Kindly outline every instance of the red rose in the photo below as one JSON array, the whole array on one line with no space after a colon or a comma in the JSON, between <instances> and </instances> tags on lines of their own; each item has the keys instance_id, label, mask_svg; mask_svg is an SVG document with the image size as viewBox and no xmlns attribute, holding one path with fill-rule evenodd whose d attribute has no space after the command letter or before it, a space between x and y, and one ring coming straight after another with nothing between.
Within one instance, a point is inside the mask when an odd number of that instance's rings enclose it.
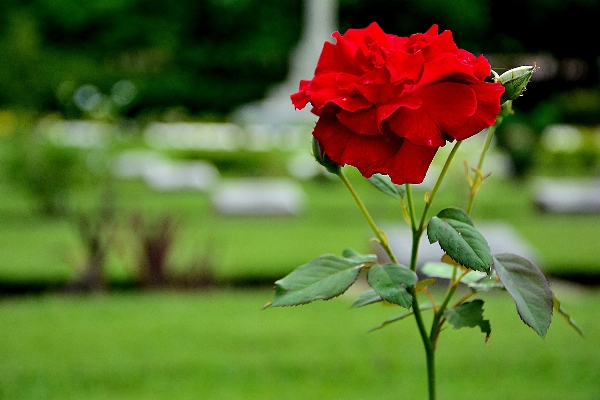
<instances>
[{"instance_id":1,"label":"red rose","mask_svg":"<svg viewBox=\"0 0 600 400\"><path fill-rule=\"evenodd\" d=\"M384 33L376 22L363 29L350 29L343 36L335 31L336 44L325 42L313 79L300 81L300 91L290 96L296 109L303 109L310 101L313 113L320 116L313 133L330 159L341 165L348 164L354 166L367 178L376 173L388 174L395 184L421 183L438 148L445 145L446 141L463 140L494 124L500 109L500 98L504 90L500 83L483 82L490 74L490 65L484 56L477 57L465 50L457 47L449 30L439 34L437 25L432 26L426 33L402 37Z\"/></svg>"}]
</instances>

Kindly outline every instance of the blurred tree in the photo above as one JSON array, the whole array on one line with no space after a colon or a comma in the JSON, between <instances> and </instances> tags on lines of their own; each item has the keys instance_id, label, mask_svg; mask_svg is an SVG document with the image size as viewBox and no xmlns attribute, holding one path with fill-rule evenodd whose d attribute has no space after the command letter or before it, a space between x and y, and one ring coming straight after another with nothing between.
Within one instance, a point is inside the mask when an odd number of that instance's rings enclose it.
<instances>
[{"instance_id":1,"label":"blurred tree","mask_svg":"<svg viewBox=\"0 0 600 400\"><path fill-rule=\"evenodd\" d=\"M182 0L176 3L166 0L91 0L84 3L77 0L40 0L26 1L10 0L0 5L0 51L5 62L0 64L0 105L17 105L40 109L61 108L56 98L56 90L66 81L74 87L92 82L106 93L115 82L125 78L130 79L138 87L139 95L126 112L134 114L146 108L165 108L182 104L192 112L205 111L225 113L238 104L262 97L268 86L284 78L287 70L287 54L299 37L301 1L255 0Z\"/></svg>"},{"instance_id":2,"label":"blurred tree","mask_svg":"<svg viewBox=\"0 0 600 400\"><path fill-rule=\"evenodd\" d=\"M66 215L71 211L71 196L74 189L84 185L88 179L85 156L80 150L71 147L59 146L51 142L48 138L32 129L18 132L10 138L10 157L8 161L8 178L10 183L26 192L37 202L38 210L45 215L49 216Z\"/></svg>"},{"instance_id":3,"label":"blurred tree","mask_svg":"<svg viewBox=\"0 0 600 400\"><path fill-rule=\"evenodd\" d=\"M441 30L451 29L455 39L462 47L474 52L481 52L485 43L484 38L490 34L492 18L490 4L491 0L467 0L453 1L431 0L408 0L402 1L380 0L341 0L340 29L343 31L351 27L367 26L371 21L377 21L385 31L402 36L424 31L434 24L438 24Z\"/></svg>"},{"instance_id":4,"label":"blurred tree","mask_svg":"<svg viewBox=\"0 0 600 400\"><path fill-rule=\"evenodd\" d=\"M3 0L0 4L0 106L18 105L40 110L53 109L70 110L72 117L77 117L77 110L69 107L69 99L77 88L91 83L107 94L114 83L126 79L136 84L137 97L121 111L130 116L151 110L159 112L180 105L193 114L205 113L224 115L240 104L262 98L268 87L285 79L288 66L288 53L299 39L303 0L154 0ZM536 84L536 91L520 100L519 108L530 108L551 92L566 90L574 86L597 87L600 44L595 39L595 20L600 13L600 3L596 0L506 0L502 2L487 0L340 0L340 30L364 26L375 20L387 31L402 35L426 30L435 22L443 29L451 29L458 44L474 53L496 53L547 52L561 59L581 59L587 67L584 78L575 83L559 75L555 80Z\"/></svg>"}]
</instances>

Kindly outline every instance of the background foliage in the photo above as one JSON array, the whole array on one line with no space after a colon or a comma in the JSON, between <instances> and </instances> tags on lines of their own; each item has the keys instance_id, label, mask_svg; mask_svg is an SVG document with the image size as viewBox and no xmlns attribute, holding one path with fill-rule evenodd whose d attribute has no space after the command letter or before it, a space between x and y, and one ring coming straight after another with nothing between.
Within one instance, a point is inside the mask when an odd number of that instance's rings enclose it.
<instances>
[{"instance_id":1,"label":"background foliage","mask_svg":"<svg viewBox=\"0 0 600 400\"><path fill-rule=\"evenodd\" d=\"M132 117L151 110L159 111L180 105L193 114L225 115L238 105L262 97L269 86L284 79L288 65L288 53L300 37L302 0L184 0L176 2L165 0L93 0L82 3L76 0L5 0L0 5L0 51L3 61L0 65L0 107L14 105L41 110L55 109L77 117L78 110L72 104L71 95L78 86L91 83L107 94L115 82L127 78L137 86L138 94L133 102L121 111ZM388 0L340 0L339 26L342 31L350 27L361 27L377 20L384 30L400 35L426 30L433 22L453 31L457 43L475 53L495 54L550 53L560 60L575 58L583 60L587 68L577 82L565 79L559 70L554 79L536 84L535 91L518 103L520 108L529 109L550 95L577 87L597 89L600 43L589 38L595 37L595 17L600 14L600 3L594 0L509 0L501 2L470 0L457 1L421 0L396 1ZM590 109L586 114L596 122L600 117Z\"/></svg>"},{"instance_id":2,"label":"background foliage","mask_svg":"<svg viewBox=\"0 0 600 400\"><path fill-rule=\"evenodd\" d=\"M370 253L364 224L343 186L323 179L302 183L308 199L306 212L298 218L227 217L214 212L209 194L185 191L158 193L140 181L113 181L89 174L89 165L124 150L145 148L141 136L119 137L99 154L54 146L36 128L40 115L56 112L69 119L91 117L74 104L73 94L84 85L95 85L102 94L112 95L117 81L130 80L137 90L132 102L120 105L113 115L148 120L167 119L173 110L194 119L223 120L237 105L262 98L269 86L286 78L289 52L300 38L302 0L1 0L0 5L0 249L0 316L0 398L28 399L133 398L147 397L252 399L289 398L391 398L399 392L424 395L418 338L400 327L364 334L385 319L397 315L397 307L347 311L356 293L329 303L259 313L272 290L236 290L241 285L271 282L315 256L349 247ZM340 31L378 21L385 30L402 36L427 29L434 23L451 30L460 46L485 55L548 54L560 61L554 78L535 82L515 106L521 109L497 136L524 168L536 161L543 172L592 171L599 158L592 127L600 122L599 68L600 42L595 40L599 0L340 0ZM440 346L440 383L449 399L484 392L489 399L524 398L595 398L600 377L596 290L557 284L560 297L589 338L579 342L571 328L557 318L544 342L523 326L508 295L492 299L484 312L494 323L494 334L487 349L477 329L448 334ZM599 215L542 215L533 208L534 189L528 181L516 182L493 177L482 191L473 213L476 219L508 221L538 251L547 274L597 285L600 268L597 252ZM64 283L86 284L93 265L103 263L101 286L128 287L144 277L142 248L153 241L151 226L173 218L175 229L153 248L173 247L162 265L167 278L197 288L211 280L237 288L228 290L110 292L95 296L54 294L15 296L9 294L71 289ZM287 155L278 153L189 153L167 155L186 159L209 158L226 177L253 171L284 175ZM577 153L544 155L539 162L534 139L548 124L561 122L589 125L585 143ZM357 178L357 186L377 221L397 219L400 207ZM462 204L467 189L460 164L437 206ZM587 68L577 80L568 79L568 60L583 60ZM455 371L485 370L494 374L459 380ZM497 57L493 67L514 67L510 58ZM104 206L114 215L103 225ZM585 150L590 164L580 165ZM133 227L133 217L145 217Z\"/></svg>"}]
</instances>

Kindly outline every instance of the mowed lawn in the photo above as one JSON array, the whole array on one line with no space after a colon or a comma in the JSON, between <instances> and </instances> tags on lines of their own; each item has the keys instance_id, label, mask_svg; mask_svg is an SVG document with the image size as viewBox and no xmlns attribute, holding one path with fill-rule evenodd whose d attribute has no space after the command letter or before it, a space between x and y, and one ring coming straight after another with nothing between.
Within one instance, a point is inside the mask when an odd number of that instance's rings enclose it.
<instances>
[{"instance_id":1,"label":"mowed lawn","mask_svg":"<svg viewBox=\"0 0 600 400\"><path fill-rule=\"evenodd\" d=\"M60 293L0 299L0 398L13 399L421 399L426 397L423 350L413 320L407 320L373 333L366 331L402 311L377 305L349 311L354 291L338 299L295 308L260 310L273 296L269 289L243 290L109 292L104 294L73 296ZM179 226L169 267L173 271L192 267L207 259L219 279L246 277L280 278L292 269L325 252L340 254L346 246L368 253L371 232L340 182L304 182L307 198L306 208L299 216L266 218L221 216L211 207L209 194L193 192L157 193L136 181L115 183L119 239L130 238L125 232L132 214L141 212L151 219L169 215L177 218ZM491 320L492 336L486 348L483 334L475 329L445 330L438 350L439 399L597 399L600 379L600 325L597 321L598 290L552 282L564 305L587 334L583 339L557 315L544 341L522 323L507 293L485 293L485 316ZM500 220L511 223L539 252L544 270L600 272L597 238L600 233L600 216L544 215L533 208L531 182L511 182L491 178L485 184L473 210L474 222ZM23 194L7 187L0 201L0 281L5 282L63 282L71 278L84 259L84 251L73 220L62 218L44 218L30 211L32 204ZM350 174L377 223L402 222L400 203L380 194L349 169ZM118 240L109 259L108 276L121 280L137 273L129 241ZM450 205L465 206L465 183L460 171L451 176L431 212ZM84 210L92 210L98 203L100 191L78 193L76 205ZM418 203L425 192L415 187Z\"/></svg>"},{"instance_id":2,"label":"mowed lawn","mask_svg":"<svg viewBox=\"0 0 600 400\"><path fill-rule=\"evenodd\" d=\"M398 322L378 331L366 333L384 320L400 314L402 309L375 305L349 311L349 306L358 293L353 291L337 299L298 307L260 310L273 295L269 290L195 292L131 292L76 296L50 295L0 299L0 398L5 399L263 399L421 399L426 398L424 356L413 318ZM586 333L583 339L559 317L555 318L544 341L519 320L514 305L506 293L498 292L484 294L486 318L491 320L492 332L488 347L484 343L484 335L476 329L446 330L442 334L438 353L439 399L462 399L598 399L600 375L600 327L597 310L600 292L552 283L555 291Z\"/></svg>"}]
</instances>

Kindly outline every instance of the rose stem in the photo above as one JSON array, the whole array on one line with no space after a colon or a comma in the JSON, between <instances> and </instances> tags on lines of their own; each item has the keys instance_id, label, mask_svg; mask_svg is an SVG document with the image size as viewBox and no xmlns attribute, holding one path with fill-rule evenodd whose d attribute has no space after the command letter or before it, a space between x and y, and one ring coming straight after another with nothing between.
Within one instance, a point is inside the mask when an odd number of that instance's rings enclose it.
<instances>
[{"instance_id":1,"label":"rose stem","mask_svg":"<svg viewBox=\"0 0 600 400\"><path fill-rule=\"evenodd\" d=\"M358 194L355 190L346 176L341 169L338 175L347 187L369 225L376 236L380 244L383 248L392 262L394 263L398 263L397 259L389 246L388 239L383 233L376 225Z\"/></svg>"},{"instance_id":2,"label":"rose stem","mask_svg":"<svg viewBox=\"0 0 600 400\"><path fill-rule=\"evenodd\" d=\"M457 141L453 147L449 155L431 192L425 203L425 207L421 218L418 230L416 231L420 236L423 232L426 217L433 201L445 176L454 157L459 148L463 141Z\"/></svg>"},{"instance_id":3,"label":"rose stem","mask_svg":"<svg viewBox=\"0 0 600 400\"><path fill-rule=\"evenodd\" d=\"M507 100L503 105L494 125L490 126L488 129L486 140L482 151L471 187L468 204L466 212L469 216L470 214L475 197L478 192L483 180L482 169L484 160L488 150L489 150L493 137L498 126L502 124L504 118L512 113L512 102Z\"/></svg>"},{"instance_id":4,"label":"rose stem","mask_svg":"<svg viewBox=\"0 0 600 400\"><path fill-rule=\"evenodd\" d=\"M412 233L412 245L410 266L411 270L416 271L419 244L424 228L426 218L430 207L448 170L452 160L460 147L462 141L457 141L450 153L443 167L431 193L426 201L425 207L418 227L414 224L414 204L412 190L409 184L406 184L407 201L411 217ZM435 355L434 339L436 341L437 335L428 336L418 302L417 294L413 286L409 291L413 297L413 311L419 332L422 339L426 355L428 382L429 400L435 400L436 396ZM439 322L439 317L434 319L431 330L432 333L438 331ZM436 315L443 315L443 310L446 306L449 299L442 306ZM453 291L446 297L451 297L453 293Z\"/></svg>"}]
</instances>

